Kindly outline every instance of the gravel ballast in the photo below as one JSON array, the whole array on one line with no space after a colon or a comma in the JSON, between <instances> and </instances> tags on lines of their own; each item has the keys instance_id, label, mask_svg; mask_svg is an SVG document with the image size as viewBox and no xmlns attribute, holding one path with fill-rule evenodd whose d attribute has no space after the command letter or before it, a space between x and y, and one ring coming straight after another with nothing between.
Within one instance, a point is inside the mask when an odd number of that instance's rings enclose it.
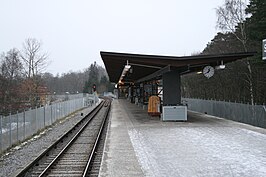
<instances>
[{"instance_id":1,"label":"gravel ballast","mask_svg":"<svg viewBox=\"0 0 266 177\"><path fill-rule=\"evenodd\" d=\"M85 108L61 120L52 126L46 129L39 134L15 147L11 149L4 154L0 158L0 177L13 176L20 170L24 168L26 165L32 161L42 152L66 132L69 130L77 123L95 107L95 106Z\"/></svg>"}]
</instances>

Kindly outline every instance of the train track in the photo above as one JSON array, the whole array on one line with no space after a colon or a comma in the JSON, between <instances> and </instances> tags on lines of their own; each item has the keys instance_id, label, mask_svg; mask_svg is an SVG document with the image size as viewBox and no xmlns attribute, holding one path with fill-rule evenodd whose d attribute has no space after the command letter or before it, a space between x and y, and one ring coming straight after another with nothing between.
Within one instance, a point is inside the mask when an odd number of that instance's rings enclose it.
<instances>
[{"instance_id":1,"label":"train track","mask_svg":"<svg viewBox=\"0 0 266 177\"><path fill-rule=\"evenodd\" d=\"M95 167L92 167L92 162L94 162L94 165L99 166L98 155L96 154L100 154L100 150L96 148L98 148L101 137L108 114L111 106L111 102L109 99L105 99L89 114L74 127L64 135L37 158L20 172L17 176L19 177L46 176L72 176L70 177L79 176L92 176L99 175L95 171Z\"/></svg>"}]
</instances>

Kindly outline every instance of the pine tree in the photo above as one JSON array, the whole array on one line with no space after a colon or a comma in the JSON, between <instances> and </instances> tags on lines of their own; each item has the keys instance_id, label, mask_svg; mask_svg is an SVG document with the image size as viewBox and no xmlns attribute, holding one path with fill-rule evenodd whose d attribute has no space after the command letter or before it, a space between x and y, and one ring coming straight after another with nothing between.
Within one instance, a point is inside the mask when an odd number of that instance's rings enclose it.
<instances>
[{"instance_id":1,"label":"pine tree","mask_svg":"<svg viewBox=\"0 0 266 177\"><path fill-rule=\"evenodd\" d=\"M254 40L261 41L261 40L266 38L266 1L264 0L251 0L250 3L250 4L246 10L247 13L251 15L251 17L247 19L247 21L249 29L248 31L249 31L250 38Z\"/></svg>"},{"instance_id":2,"label":"pine tree","mask_svg":"<svg viewBox=\"0 0 266 177\"><path fill-rule=\"evenodd\" d=\"M246 10L246 14L247 13L251 15L246 21L248 28L248 34L250 41L255 48L255 49L258 53L258 54L257 58L261 58L261 49L262 51L261 43L263 39L266 39L266 1L264 0L251 0L250 3L250 4Z\"/></svg>"},{"instance_id":3,"label":"pine tree","mask_svg":"<svg viewBox=\"0 0 266 177\"><path fill-rule=\"evenodd\" d=\"M92 93L92 88L95 83L96 87L99 83L99 70L97 65L95 61L93 65L92 63L89 68L89 77L87 81L86 80L85 85L83 91L85 93Z\"/></svg>"}]
</instances>

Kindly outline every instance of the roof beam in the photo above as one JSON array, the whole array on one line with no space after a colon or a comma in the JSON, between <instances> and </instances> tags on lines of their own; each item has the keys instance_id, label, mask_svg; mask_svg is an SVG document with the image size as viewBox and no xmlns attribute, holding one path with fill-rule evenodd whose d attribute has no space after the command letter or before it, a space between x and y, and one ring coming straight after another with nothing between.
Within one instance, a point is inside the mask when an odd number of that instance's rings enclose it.
<instances>
[{"instance_id":1,"label":"roof beam","mask_svg":"<svg viewBox=\"0 0 266 177\"><path fill-rule=\"evenodd\" d=\"M162 75L163 74L171 71L171 66L169 65L151 74L136 81L138 83L151 80Z\"/></svg>"},{"instance_id":2,"label":"roof beam","mask_svg":"<svg viewBox=\"0 0 266 177\"><path fill-rule=\"evenodd\" d=\"M146 67L150 68L161 69L162 67L155 66L149 65L139 64L133 63L129 63L130 65L135 66Z\"/></svg>"}]
</instances>

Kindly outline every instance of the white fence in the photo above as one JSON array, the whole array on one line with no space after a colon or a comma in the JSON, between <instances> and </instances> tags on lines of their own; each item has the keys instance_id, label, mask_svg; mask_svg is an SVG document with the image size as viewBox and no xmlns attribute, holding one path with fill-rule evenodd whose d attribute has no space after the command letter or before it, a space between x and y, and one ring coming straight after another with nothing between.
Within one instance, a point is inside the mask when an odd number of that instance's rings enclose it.
<instances>
[{"instance_id":1,"label":"white fence","mask_svg":"<svg viewBox=\"0 0 266 177\"><path fill-rule=\"evenodd\" d=\"M265 105L251 105L239 103L227 102L223 101L207 100L196 99L186 98L182 98L183 102L187 104L190 110L208 114L240 122L261 127L266 128L266 109Z\"/></svg>"},{"instance_id":2,"label":"white fence","mask_svg":"<svg viewBox=\"0 0 266 177\"><path fill-rule=\"evenodd\" d=\"M93 95L87 95L87 97L75 99L57 103L50 105L26 111L12 115L6 116L0 116L0 154L5 150L9 148L13 145L22 141L30 137L34 134L40 130L52 124L59 119L64 117L86 106L90 106L94 103L98 101L97 97Z\"/></svg>"}]
</instances>

